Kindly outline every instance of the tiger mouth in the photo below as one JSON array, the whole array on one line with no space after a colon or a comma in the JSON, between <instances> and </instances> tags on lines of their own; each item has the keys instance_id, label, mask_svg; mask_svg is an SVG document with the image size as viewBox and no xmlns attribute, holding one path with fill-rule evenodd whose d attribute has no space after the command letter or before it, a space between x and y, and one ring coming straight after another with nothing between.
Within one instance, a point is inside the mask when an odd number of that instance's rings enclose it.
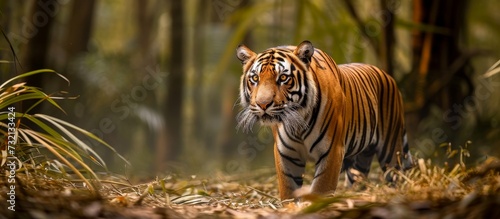
<instances>
[{"instance_id":1,"label":"tiger mouth","mask_svg":"<svg viewBox=\"0 0 500 219\"><path fill-rule=\"evenodd\" d=\"M264 124L282 123L284 121L288 119L286 118L297 116L297 114L293 115L289 113L291 112L298 111L299 109L298 105L295 105L283 104L274 107L268 111L260 112L256 112L256 115L258 119L259 120Z\"/></svg>"},{"instance_id":2,"label":"tiger mouth","mask_svg":"<svg viewBox=\"0 0 500 219\"><path fill-rule=\"evenodd\" d=\"M260 121L265 124L266 123L278 123L283 121L282 116L278 115L271 115L267 113L264 113L263 115L259 117Z\"/></svg>"},{"instance_id":3,"label":"tiger mouth","mask_svg":"<svg viewBox=\"0 0 500 219\"><path fill-rule=\"evenodd\" d=\"M304 114L300 112L301 108L299 104L289 104L281 106L272 108L265 111L258 110L258 108L252 105L245 108L238 114L237 118L238 122L237 129L241 128L247 132L251 130L255 122L259 122L263 125L268 126L275 125L279 123L284 124L292 131L302 130L306 129L308 125L305 120Z\"/></svg>"}]
</instances>

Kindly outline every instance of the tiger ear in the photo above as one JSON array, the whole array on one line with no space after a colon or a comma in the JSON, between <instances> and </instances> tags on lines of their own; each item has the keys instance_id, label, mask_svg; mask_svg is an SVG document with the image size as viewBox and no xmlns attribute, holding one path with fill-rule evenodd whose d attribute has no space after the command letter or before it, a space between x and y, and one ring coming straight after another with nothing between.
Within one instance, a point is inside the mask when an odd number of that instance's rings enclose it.
<instances>
[{"instance_id":1,"label":"tiger ear","mask_svg":"<svg viewBox=\"0 0 500 219\"><path fill-rule=\"evenodd\" d=\"M256 55L256 53L249 49L249 48L242 44L240 44L237 48L236 52L237 58L242 62L240 63L245 64L248 60Z\"/></svg>"},{"instance_id":2,"label":"tiger ear","mask_svg":"<svg viewBox=\"0 0 500 219\"><path fill-rule=\"evenodd\" d=\"M295 55L299 58L306 64L310 64L311 60L312 55L313 57L314 52L314 48L311 42L307 40L305 40L297 46L294 52Z\"/></svg>"}]
</instances>

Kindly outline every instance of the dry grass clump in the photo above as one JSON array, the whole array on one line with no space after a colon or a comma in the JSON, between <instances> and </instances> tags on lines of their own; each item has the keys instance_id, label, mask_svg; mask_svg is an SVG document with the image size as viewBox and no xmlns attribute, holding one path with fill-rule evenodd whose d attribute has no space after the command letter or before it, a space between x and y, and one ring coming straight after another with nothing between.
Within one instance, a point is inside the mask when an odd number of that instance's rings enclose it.
<instances>
[{"instance_id":1,"label":"dry grass clump","mask_svg":"<svg viewBox=\"0 0 500 219\"><path fill-rule=\"evenodd\" d=\"M335 195L324 197L302 194L299 200L279 200L274 169L262 169L239 175L227 175L219 172L211 174L207 177L167 175L142 184L133 184L119 176L100 177L102 186L97 196L92 194L81 181L54 179L40 175L26 175L20 172L17 180L23 188L18 194L19 207L17 213L36 218L49 218L55 215L60 218L82 217L87 218L203 218L207 217L230 218L388 218L500 218L500 159L490 157L475 167L467 167L461 162L452 166L442 166L434 164L430 159L417 159L415 167L407 172L392 171L398 179L395 184L390 185L379 179L384 178L384 174L380 172L373 172L368 179L360 182L349 188L340 185ZM5 192L5 182L1 182L1 192ZM2 215L11 215L11 213L3 214L4 208L0 205ZM456 153L457 156L465 156L465 153Z\"/></svg>"},{"instance_id":2,"label":"dry grass clump","mask_svg":"<svg viewBox=\"0 0 500 219\"><path fill-rule=\"evenodd\" d=\"M406 172L394 172L398 177L397 183L390 185L378 180L369 180L362 182L351 188L340 186L335 195L328 197L322 197L307 195L301 196L300 201L288 200L279 200L276 185L276 177L273 169L255 171L250 174L234 176L227 176L223 174L214 174L208 178L201 178L193 176L189 178L170 176L159 178L151 182L138 185L121 187L109 183L104 192L111 204L122 206L145 206L158 209L165 209L161 212L172 211L182 217L200 217L204 215L215 215L219 217L264 218L313 216L318 217L346 217L351 218L376 217L380 218L421 217L441 218L446 216L465 217L480 217L488 215L500 215L500 163L498 159L491 157L475 168L465 168L464 164L460 163L450 168L434 165L431 160L418 159L416 167ZM372 175L384 175L379 172Z\"/></svg>"}]
</instances>

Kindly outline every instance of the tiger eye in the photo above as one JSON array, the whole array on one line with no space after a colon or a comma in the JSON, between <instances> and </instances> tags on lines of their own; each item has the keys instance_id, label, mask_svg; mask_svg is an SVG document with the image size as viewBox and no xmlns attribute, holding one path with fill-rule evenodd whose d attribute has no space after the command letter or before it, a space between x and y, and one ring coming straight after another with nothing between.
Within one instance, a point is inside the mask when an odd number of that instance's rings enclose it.
<instances>
[{"instance_id":1,"label":"tiger eye","mask_svg":"<svg viewBox=\"0 0 500 219\"><path fill-rule=\"evenodd\" d=\"M252 81L257 82L259 79L258 75L255 75L251 76Z\"/></svg>"},{"instance_id":2,"label":"tiger eye","mask_svg":"<svg viewBox=\"0 0 500 219\"><path fill-rule=\"evenodd\" d=\"M281 80L279 81L284 81L289 77L286 75L282 74L279 79Z\"/></svg>"}]
</instances>

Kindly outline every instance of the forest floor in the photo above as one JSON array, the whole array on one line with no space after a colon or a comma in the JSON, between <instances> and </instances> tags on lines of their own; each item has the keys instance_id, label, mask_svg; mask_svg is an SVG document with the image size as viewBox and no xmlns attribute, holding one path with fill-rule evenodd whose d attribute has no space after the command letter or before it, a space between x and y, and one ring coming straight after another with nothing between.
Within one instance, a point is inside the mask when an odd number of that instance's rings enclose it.
<instances>
[{"instance_id":1,"label":"forest floor","mask_svg":"<svg viewBox=\"0 0 500 219\"><path fill-rule=\"evenodd\" d=\"M132 185L125 180L114 178L103 180L100 191L93 193L77 182L39 177L28 177L19 173L16 179L15 211L9 210L10 202L1 201L0 218L189 218L500 218L500 160L493 158L474 168L465 169L458 165L451 168L436 167L428 161L418 160L418 166L404 173L399 173L401 178L396 186L389 186L382 183L380 173L371 174L370 179L349 188L341 185L333 196L328 197L302 196L300 201L286 200L279 200L275 172L271 169L258 170L246 174L229 176L222 174L214 174L206 178L195 176L184 177L171 175L145 183ZM3 198L9 191L3 176L0 186ZM310 183L310 177L305 176L305 182Z\"/></svg>"}]
</instances>

